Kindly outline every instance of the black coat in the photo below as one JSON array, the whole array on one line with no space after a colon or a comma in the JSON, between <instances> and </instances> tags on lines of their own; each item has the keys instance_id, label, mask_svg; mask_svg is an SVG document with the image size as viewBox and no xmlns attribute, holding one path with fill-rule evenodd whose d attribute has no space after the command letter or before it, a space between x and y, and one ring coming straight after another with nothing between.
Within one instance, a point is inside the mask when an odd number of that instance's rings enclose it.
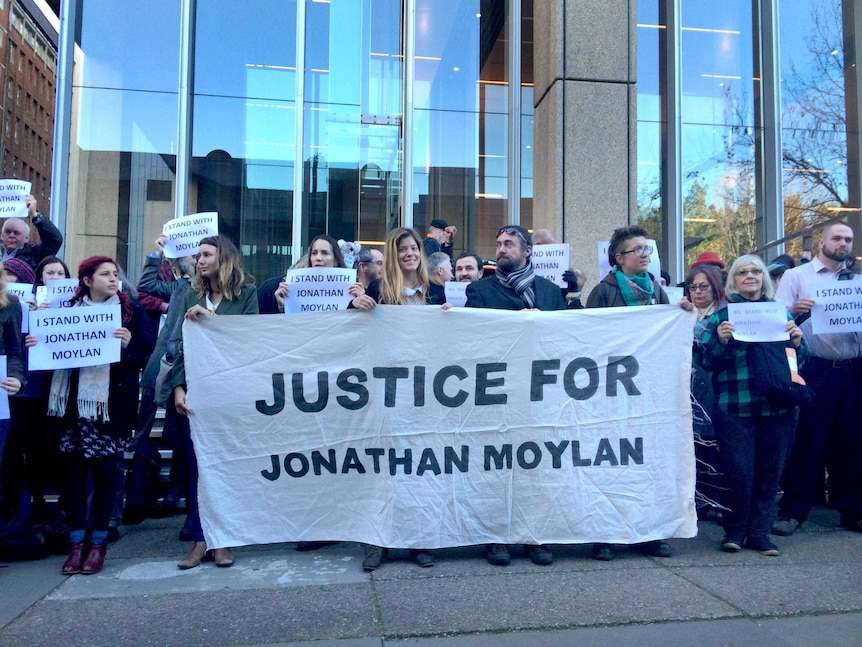
<instances>
[{"instance_id":1,"label":"black coat","mask_svg":"<svg viewBox=\"0 0 862 647\"><path fill-rule=\"evenodd\" d=\"M520 310L526 307L523 301L516 291L502 284L496 277L492 277L471 283L466 287L466 307L489 308L512 310ZM535 296L535 307L542 311L565 310L567 306L561 294L560 288L553 283L542 277L536 275L534 284Z\"/></svg>"},{"instance_id":2,"label":"black coat","mask_svg":"<svg viewBox=\"0 0 862 647\"><path fill-rule=\"evenodd\" d=\"M136 424L139 395L139 378L140 372L154 347L156 339L146 312L141 304L135 300L130 300L132 315L131 321L121 324L131 332L131 339L129 345L121 351L120 362L111 364L108 407L110 420L110 435L115 438L128 438Z\"/></svg>"}]
</instances>

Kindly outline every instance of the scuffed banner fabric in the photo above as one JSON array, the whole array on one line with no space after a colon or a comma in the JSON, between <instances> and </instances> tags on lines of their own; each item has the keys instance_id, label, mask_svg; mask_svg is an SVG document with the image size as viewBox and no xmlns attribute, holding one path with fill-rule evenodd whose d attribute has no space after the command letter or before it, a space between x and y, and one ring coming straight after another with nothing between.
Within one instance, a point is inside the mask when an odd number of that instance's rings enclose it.
<instances>
[{"instance_id":1,"label":"scuffed banner fabric","mask_svg":"<svg viewBox=\"0 0 862 647\"><path fill-rule=\"evenodd\" d=\"M380 306L370 312L348 311L294 315L211 317L183 325L192 434L200 471L199 496L204 533L209 547L306 540L349 540L396 548L434 548L487 543L627 543L695 535L694 485L695 473L689 386L693 316L674 305L557 312L539 312Z\"/></svg>"}]
</instances>

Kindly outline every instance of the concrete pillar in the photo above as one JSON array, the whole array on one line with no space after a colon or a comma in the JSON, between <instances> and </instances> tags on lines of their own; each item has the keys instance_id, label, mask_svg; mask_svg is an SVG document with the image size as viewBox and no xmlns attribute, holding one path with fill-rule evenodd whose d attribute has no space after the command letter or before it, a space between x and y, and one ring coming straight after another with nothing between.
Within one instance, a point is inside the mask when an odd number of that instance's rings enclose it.
<instances>
[{"instance_id":1,"label":"concrete pillar","mask_svg":"<svg viewBox=\"0 0 862 647\"><path fill-rule=\"evenodd\" d=\"M573 262L587 275L586 291L598 282L597 241L609 239L614 228L637 222L636 179L636 0L537 0L534 6L534 95L535 99L534 134L534 228L544 227L554 232L558 242L570 243Z\"/></svg>"}]
</instances>

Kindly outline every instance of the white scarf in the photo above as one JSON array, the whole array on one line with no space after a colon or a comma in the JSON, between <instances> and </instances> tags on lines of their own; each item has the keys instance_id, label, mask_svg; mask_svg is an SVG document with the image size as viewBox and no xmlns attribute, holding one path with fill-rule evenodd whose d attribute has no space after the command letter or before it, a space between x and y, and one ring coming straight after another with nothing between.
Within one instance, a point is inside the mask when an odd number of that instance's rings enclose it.
<instances>
[{"instance_id":1,"label":"white scarf","mask_svg":"<svg viewBox=\"0 0 862 647\"><path fill-rule=\"evenodd\" d=\"M77 402L78 416L95 422L101 416L102 421L109 421L108 410L108 399L110 384L110 363L101 365L79 368L79 376ZM68 402L71 381L72 369L59 369L54 371L49 397L48 416L61 417L65 415ZM72 307L81 307L95 305L112 305L120 303L119 297L115 295L101 304L94 304L87 295Z\"/></svg>"}]
</instances>

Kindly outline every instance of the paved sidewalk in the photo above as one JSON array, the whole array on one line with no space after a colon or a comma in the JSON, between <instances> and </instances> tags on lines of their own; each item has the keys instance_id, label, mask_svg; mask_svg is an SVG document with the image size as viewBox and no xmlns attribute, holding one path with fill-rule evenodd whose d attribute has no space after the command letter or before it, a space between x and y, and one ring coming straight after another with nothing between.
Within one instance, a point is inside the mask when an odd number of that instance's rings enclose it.
<instances>
[{"instance_id":1,"label":"paved sidewalk","mask_svg":"<svg viewBox=\"0 0 862 647\"><path fill-rule=\"evenodd\" d=\"M176 540L182 517L149 521L125 529L122 539L110 547L104 572L94 576L60 576L63 557L0 565L0 645L299 645L359 647L399 644L444 647L507 647L511 645L806 645L862 645L862 535L837 528L838 513L818 509L812 519L791 538L776 538L783 556L768 558L749 551L729 555L717 550L722 530L712 523L702 523L697 539L670 541L676 553L671 559L651 558L627 550L611 563L591 560L589 546L555 546L556 563L549 567L535 566L518 552L510 567L490 567L475 547L435 551L436 566L422 570L409 561L407 551L394 551L394 558L370 576L361 570L362 550L358 544L345 542L308 553L295 552L293 543L236 549L236 566L219 570L210 563L189 571L179 571L175 565L191 545Z\"/></svg>"}]
</instances>

